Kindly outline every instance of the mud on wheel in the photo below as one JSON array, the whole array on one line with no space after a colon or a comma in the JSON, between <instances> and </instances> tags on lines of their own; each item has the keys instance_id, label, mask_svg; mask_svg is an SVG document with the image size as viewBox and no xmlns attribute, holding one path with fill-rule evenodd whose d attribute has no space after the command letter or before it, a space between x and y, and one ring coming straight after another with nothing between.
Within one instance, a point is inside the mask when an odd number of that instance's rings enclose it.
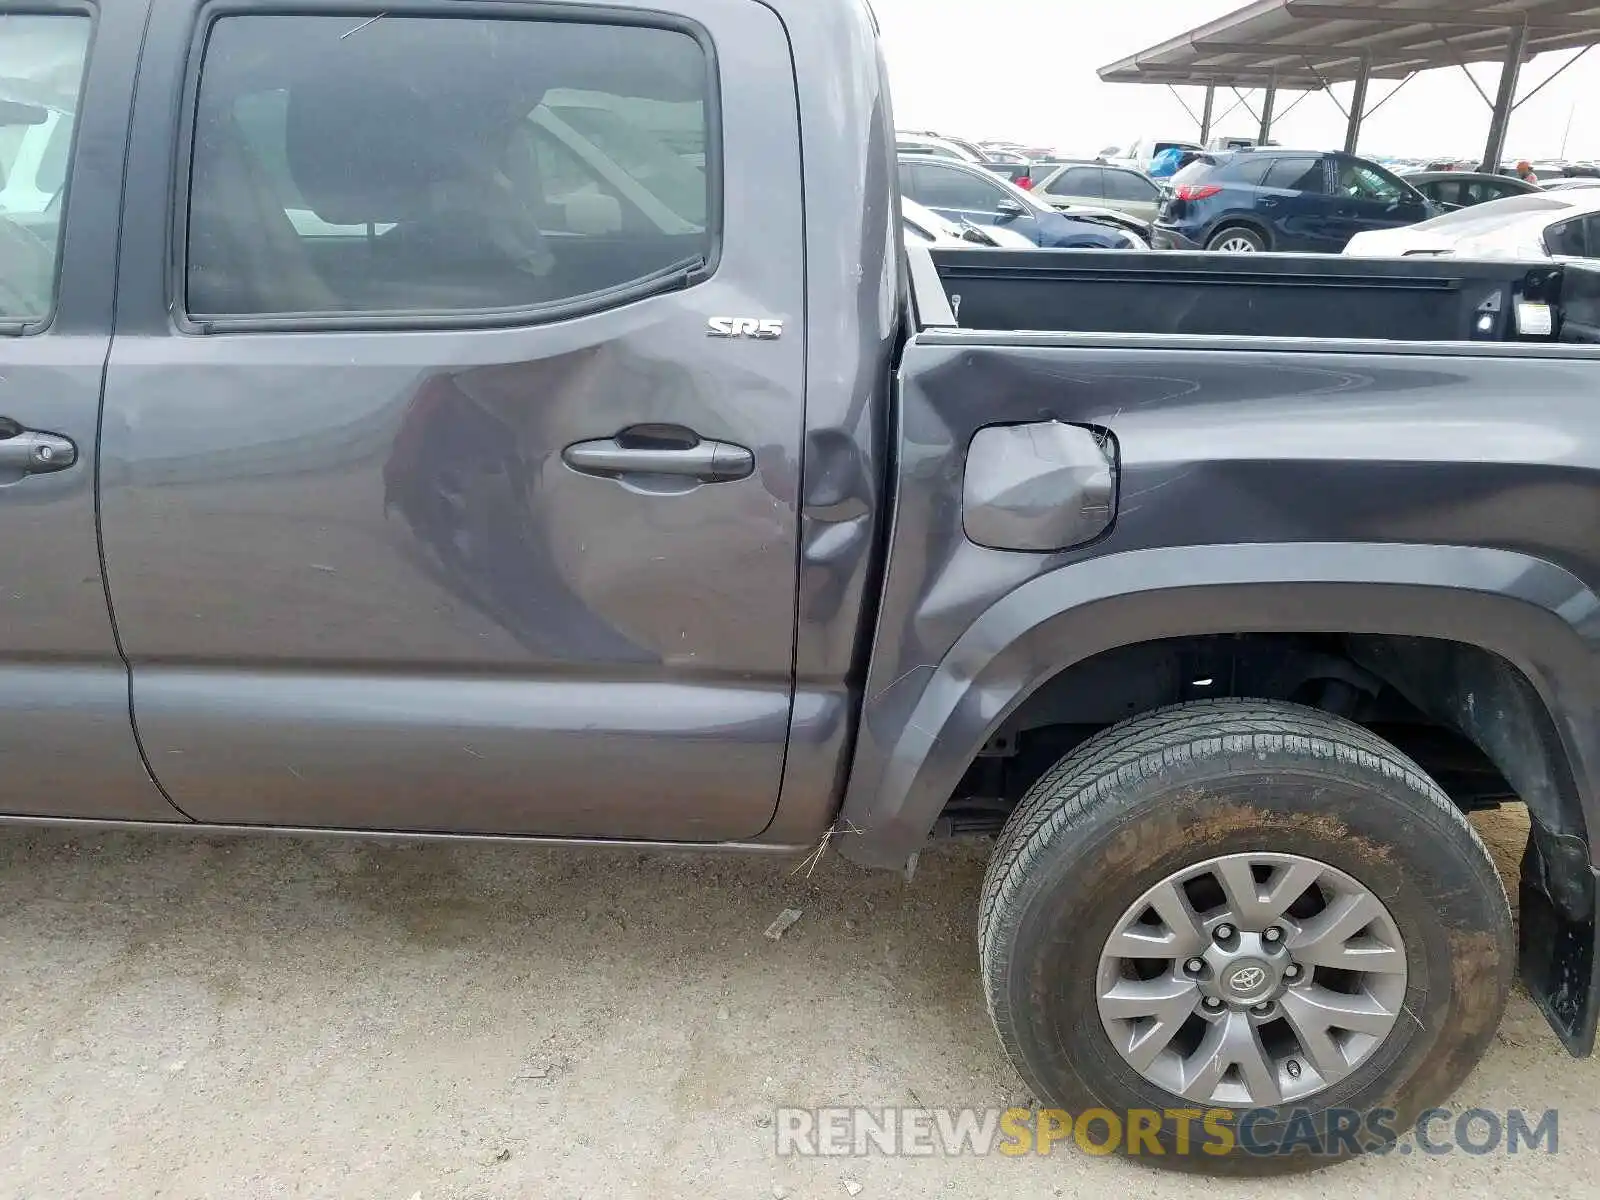
<instances>
[{"instance_id":1,"label":"mud on wheel","mask_svg":"<svg viewBox=\"0 0 1600 1200\"><path fill-rule=\"evenodd\" d=\"M1271 1174L1310 1169L1378 1146L1451 1095L1486 1049L1503 1014L1513 963L1509 904L1494 865L1464 817L1417 765L1364 728L1311 709L1274 702L1216 701L1160 710L1103 732L1057 764L1027 794L1002 835L985 882L980 921L980 956L990 1013L1006 1050L1043 1107L1159 1115L1158 1155L1146 1141L1140 1156L1169 1167L1234 1174ZM1228 1141L1202 1138L1181 1110L1227 1110ZM1364 1119L1357 1136L1345 1135L1353 1113Z\"/></svg>"}]
</instances>

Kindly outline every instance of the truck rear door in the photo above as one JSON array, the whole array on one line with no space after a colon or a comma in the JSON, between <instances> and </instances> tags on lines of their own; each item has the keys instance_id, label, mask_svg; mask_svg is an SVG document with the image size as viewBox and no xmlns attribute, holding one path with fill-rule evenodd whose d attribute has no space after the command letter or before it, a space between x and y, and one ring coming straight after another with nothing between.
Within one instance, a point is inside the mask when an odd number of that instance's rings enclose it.
<instances>
[{"instance_id":1,"label":"truck rear door","mask_svg":"<svg viewBox=\"0 0 1600 1200\"><path fill-rule=\"evenodd\" d=\"M158 0L135 119L118 333L109 373L103 520L108 576L133 677L133 714L160 782L196 818L217 822L712 841L756 835L775 809L791 701L797 555L796 492L803 417L803 255L798 123L783 25L757 0L483 5L398 2L330 7Z\"/></svg>"},{"instance_id":2,"label":"truck rear door","mask_svg":"<svg viewBox=\"0 0 1600 1200\"><path fill-rule=\"evenodd\" d=\"M142 765L127 713L127 673L116 647L101 571L95 527L96 442L103 375L110 338L118 211L132 72L145 9L137 2L98 12L88 4L0 4L0 281L0 556L5 582L0 589L0 758L5 764L5 811L30 815L168 820L182 818L161 796Z\"/></svg>"}]
</instances>

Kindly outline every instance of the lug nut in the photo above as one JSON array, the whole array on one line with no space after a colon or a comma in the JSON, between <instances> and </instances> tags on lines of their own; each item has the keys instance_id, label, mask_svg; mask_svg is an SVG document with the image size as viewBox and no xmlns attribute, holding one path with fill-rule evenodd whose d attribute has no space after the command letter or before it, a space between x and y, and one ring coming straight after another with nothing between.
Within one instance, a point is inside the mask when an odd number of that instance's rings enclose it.
<instances>
[{"instance_id":1,"label":"lug nut","mask_svg":"<svg viewBox=\"0 0 1600 1200\"><path fill-rule=\"evenodd\" d=\"M1217 927L1214 932L1214 938L1218 941L1225 941L1233 937L1235 930L1231 925L1223 924Z\"/></svg>"},{"instance_id":2,"label":"lug nut","mask_svg":"<svg viewBox=\"0 0 1600 1200\"><path fill-rule=\"evenodd\" d=\"M1269 927L1262 935L1262 940L1268 944L1276 944L1282 940L1283 934L1281 930L1275 927Z\"/></svg>"},{"instance_id":3,"label":"lug nut","mask_svg":"<svg viewBox=\"0 0 1600 1200\"><path fill-rule=\"evenodd\" d=\"M1271 1012L1272 1008L1271 1001L1263 1002L1255 1006L1253 1010L1257 1015L1265 1015Z\"/></svg>"},{"instance_id":4,"label":"lug nut","mask_svg":"<svg viewBox=\"0 0 1600 1200\"><path fill-rule=\"evenodd\" d=\"M1284 971L1284 978L1292 980L1299 978L1302 973L1301 967L1297 964L1289 964Z\"/></svg>"},{"instance_id":5,"label":"lug nut","mask_svg":"<svg viewBox=\"0 0 1600 1200\"><path fill-rule=\"evenodd\" d=\"M1205 968L1205 964L1203 960L1199 958L1190 958L1184 965L1184 969L1188 974L1197 975L1203 972Z\"/></svg>"},{"instance_id":6,"label":"lug nut","mask_svg":"<svg viewBox=\"0 0 1600 1200\"><path fill-rule=\"evenodd\" d=\"M1220 999L1213 997L1206 997L1203 1002L1203 1007L1210 1011L1215 1011L1219 1010L1223 1007L1223 1003Z\"/></svg>"}]
</instances>

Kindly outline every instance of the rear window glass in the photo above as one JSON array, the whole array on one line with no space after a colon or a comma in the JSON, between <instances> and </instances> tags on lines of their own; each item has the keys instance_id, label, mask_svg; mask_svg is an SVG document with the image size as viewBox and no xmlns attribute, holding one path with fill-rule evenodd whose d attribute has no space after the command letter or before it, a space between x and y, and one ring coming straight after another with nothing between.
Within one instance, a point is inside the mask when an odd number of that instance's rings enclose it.
<instances>
[{"instance_id":1,"label":"rear window glass","mask_svg":"<svg viewBox=\"0 0 1600 1200\"><path fill-rule=\"evenodd\" d=\"M1263 183L1272 165L1272 160L1259 158L1252 155L1241 155L1232 167L1229 174L1242 183L1259 186Z\"/></svg>"},{"instance_id":2,"label":"rear window glass","mask_svg":"<svg viewBox=\"0 0 1600 1200\"><path fill-rule=\"evenodd\" d=\"M1116 200L1144 202L1155 199L1160 189L1144 176L1124 171L1106 171L1104 177L1105 197Z\"/></svg>"},{"instance_id":3,"label":"rear window glass","mask_svg":"<svg viewBox=\"0 0 1600 1200\"><path fill-rule=\"evenodd\" d=\"M1198 183L1210 176L1215 168L1212 163L1202 160L1198 160L1181 169L1172 176L1170 181L1174 186Z\"/></svg>"}]
</instances>

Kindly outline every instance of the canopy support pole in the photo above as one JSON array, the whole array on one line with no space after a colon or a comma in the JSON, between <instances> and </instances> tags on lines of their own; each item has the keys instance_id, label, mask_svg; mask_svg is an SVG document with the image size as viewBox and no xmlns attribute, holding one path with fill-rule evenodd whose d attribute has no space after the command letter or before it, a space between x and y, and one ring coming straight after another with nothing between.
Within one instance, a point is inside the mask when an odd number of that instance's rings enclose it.
<instances>
[{"instance_id":1,"label":"canopy support pole","mask_svg":"<svg viewBox=\"0 0 1600 1200\"><path fill-rule=\"evenodd\" d=\"M1347 154L1356 154L1367 104L1368 92L1373 65L1371 53L1363 54L1355 84L1355 88L1348 116L1347 130L1344 149Z\"/></svg>"},{"instance_id":2,"label":"canopy support pole","mask_svg":"<svg viewBox=\"0 0 1600 1200\"><path fill-rule=\"evenodd\" d=\"M1488 140L1481 169L1487 173L1498 173L1504 153L1511 115L1514 111L1522 63L1526 53L1529 32L1525 24L1512 29L1501 74L1500 84L1495 101Z\"/></svg>"}]
</instances>

